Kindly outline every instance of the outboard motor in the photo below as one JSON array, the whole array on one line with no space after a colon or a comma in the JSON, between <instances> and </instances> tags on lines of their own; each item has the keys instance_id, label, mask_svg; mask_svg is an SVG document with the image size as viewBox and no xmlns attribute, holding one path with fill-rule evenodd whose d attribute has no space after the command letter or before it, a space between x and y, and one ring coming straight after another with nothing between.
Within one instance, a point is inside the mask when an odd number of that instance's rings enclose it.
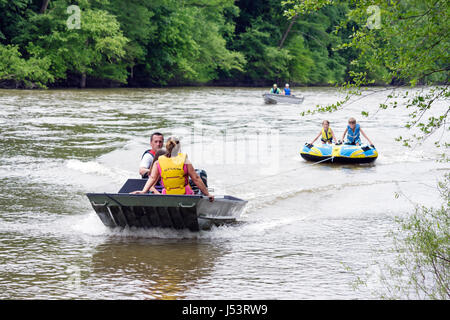
<instances>
[{"instance_id":1,"label":"outboard motor","mask_svg":"<svg viewBox=\"0 0 450 320\"><path fill-rule=\"evenodd\" d=\"M195 169L196 173L199 175L206 187L208 187L207 180L207 174L205 170L199 169ZM202 193L192 180L189 177L189 183L191 188L195 195L202 195Z\"/></svg>"}]
</instances>

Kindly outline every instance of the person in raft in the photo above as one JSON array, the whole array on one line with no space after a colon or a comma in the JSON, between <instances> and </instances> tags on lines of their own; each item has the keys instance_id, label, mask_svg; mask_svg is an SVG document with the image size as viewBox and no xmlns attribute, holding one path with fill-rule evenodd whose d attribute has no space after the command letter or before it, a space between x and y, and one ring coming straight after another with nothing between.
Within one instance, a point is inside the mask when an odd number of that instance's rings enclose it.
<instances>
[{"instance_id":1,"label":"person in raft","mask_svg":"<svg viewBox=\"0 0 450 320\"><path fill-rule=\"evenodd\" d=\"M353 145L357 145L357 146L361 145L360 133L367 139L370 144L370 146L374 147L373 143L371 141L367 136L362 129L359 124L356 123L356 119L352 117L348 120L348 125L342 137L342 141L344 141L345 136L347 133L347 140L344 144Z\"/></svg>"},{"instance_id":2,"label":"person in raft","mask_svg":"<svg viewBox=\"0 0 450 320\"><path fill-rule=\"evenodd\" d=\"M193 192L189 184L188 178L189 176L202 192L203 194L207 196L211 202L214 201L214 196L210 194L202 180L196 172L193 166L187 158L186 154L180 152L181 148L179 139L176 137L170 137L166 143L166 154L159 157L152 169L149 179L142 190L130 192L133 194L147 194L152 186L156 182L161 178L163 188L161 193L164 195L193 195Z\"/></svg>"},{"instance_id":3,"label":"person in raft","mask_svg":"<svg viewBox=\"0 0 450 320\"><path fill-rule=\"evenodd\" d=\"M278 87L277 89L277 84L273 84L273 86L270 91L269 93L272 94L281 94L281 91Z\"/></svg>"},{"instance_id":4,"label":"person in raft","mask_svg":"<svg viewBox=\"0 0 450 320\"><path fill-rule=\"evenodd\" d=\"M284 95L288 95L290 96L291 94L291 90L289 86L289 84L285 84L284 92L283 90Z\"/></svg>"},{"instance_id":5,"label":"person in raft","mask_svg":"<svg viewBox=\"0 0 450 320\"><path fill-rule=\"evenodd\" d=\"M324 120L322 123L322 129L312 142L309 144L312 145L321 135L321 140L323 144L332 144L333 138L336 143L337 143L337 140L330 126L330 124L328 120Z\"/></svg>"}]
</instances>

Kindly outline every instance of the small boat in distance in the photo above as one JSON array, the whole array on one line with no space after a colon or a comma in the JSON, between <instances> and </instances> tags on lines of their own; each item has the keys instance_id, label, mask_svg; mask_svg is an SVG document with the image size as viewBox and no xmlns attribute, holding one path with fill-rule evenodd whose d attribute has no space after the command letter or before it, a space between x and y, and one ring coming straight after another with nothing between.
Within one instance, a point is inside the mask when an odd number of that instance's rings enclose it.
<instances>
[{"instance_id":1,"label":"small boat in distance","mask_svg":"<svg viewBox=\"0 0 450 320\"><path fill-rule=\"evenodd\" d=\"M303 96L287 95L277 94L268 93L264 93L263 95L265 103L268 104L286 103L289 104L300 104L303 102L304 98Z\"/></svg>"},{"instance_id":2,"label":"small boat in distance","mask_svg":"<svg viewBox=\"0 0 450 320\"><path fill-rule=\"evenodd\" d=\"M191 231L198 231L202 229L209 229L214 225L221 225L235 222L239 217L247 201L230 196L216 196L214 201L210 202L207 196L199 195L178 195L130 194L129 192L142 189L147 181L146 179L128 179L118 193L90 193L86 194L93 208L105 226L112 228L118 228L132 227L148 229L155 228L189 229Z\"/></svg>"}]
</instances>

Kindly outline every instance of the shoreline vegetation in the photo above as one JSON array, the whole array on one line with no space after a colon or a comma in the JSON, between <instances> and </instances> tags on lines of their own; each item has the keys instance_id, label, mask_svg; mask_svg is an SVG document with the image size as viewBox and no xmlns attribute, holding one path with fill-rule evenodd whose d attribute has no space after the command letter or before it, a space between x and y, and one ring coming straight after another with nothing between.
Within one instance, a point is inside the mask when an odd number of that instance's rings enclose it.
<instances>
[{"instance_id":1,"label":"shoreline vegetation","mask_svg":"<svg viewBox=\"0 0 450 320\"><path fill-rule=\"evenodd\" d=\"M103 81L96 83L95 81L91 82L88 79L87 84L84 88L74 85L71 86L67 85L52 85L45 87L34 86L28 87L17 87L15 82L8 83L0 81L0 89L5 90L62 90L66 89L70 90L81 89L164 89L189 88L238 88L260 88L269 91L274 83L272 82L258 83L243 83L215 82L198 84L194 83L190 84L188 83L176 85L172 85L134 86L115 83L108 83L106 86ZM289 83L291 88L331 88L342 89L342 88L333 84L311 84L307 85L303 84ZM404 86L397 86L385 84L368 84L361 88L401 88ZM440 84L435 84L429 85L426 84L415 86L415 89L422 88L432 87ZM284 88L284 82L279 82L278 85Z\"/></svg>"},{"instance_id":2,"label":"shoreline vegetation","mask_svg":"<svg viewBox=\"0 0 450 320\"><path fill-rule=\"evenodd\" d=\"M4 87L0 83L0 90L9 91L9 90L30 91L73 90L89 90L128 89L171 89L194 88L198 89L219 88L243 88L260 89L268 92L273 83L257 85L243 84L240 83L235 85L224 83L206 83L202 84L184 84L176 85L154 86L127 86L123 85L115 86L88 86L81 88L78 86L50 86L43 88L39 87L29 88ZM429 84L417 85L412 88L406 85L369 84L359 87L360 92L373 89L379 89L386 92L387 95L398 90L423 90L437 87L441 84ZM294 94L300 93L301 89L314 88L335 88L345 93L348 93L350 98L357 99L357 96L351 96L352 89L329 84L319 84L309 85L295 84L295 83L289 86L295 90ZM310 110L310 113L314 113L318 111ZM281 81L280 84L285 85Z\"/></svg>"},{"instance_id":3,"label":"shoreline vegetation","mask_svg":"<svg viewBox=\"0 0 450 320\"><path fill-rule=\"evenodd\" d=\"M0 88L11 89L67 88L147 88L193 86L266 87L276 83L282 86L287 82L294 86L334 86L352 82L355 74L365 74L369 85L396 85L408 83L407 79L396 77L388 79L389 65L374 65L367 61L357 61L364 49L348 45L359 31L366 27L357 20L348 19L355 5L352 1L335 1L315 11L288 15L293 1L265 0L146 0L139 1L119 0L72 1L67 0L0 0ZM434 73L423 77L417 84L443 84L448 80Z\"/></svg>"}]
</instances>

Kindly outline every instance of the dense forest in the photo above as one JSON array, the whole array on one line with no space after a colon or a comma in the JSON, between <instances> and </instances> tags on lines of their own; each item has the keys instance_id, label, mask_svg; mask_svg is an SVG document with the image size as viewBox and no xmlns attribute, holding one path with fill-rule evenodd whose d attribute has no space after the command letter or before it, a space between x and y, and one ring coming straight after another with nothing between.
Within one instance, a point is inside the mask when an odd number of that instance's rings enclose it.
<instances>
[{"instance_id":1,"label":"dense forest","mask_svg":"<svg viewBox=\"0 0 450 320\"><path fill-rule=\"evenodd\" d=\"M344 83L352 72L366 72L375 83L383 84L383 67L372 70L353 62L359 54L358 49L344 46L359 25L346 19L352 3L343 1L330 6L325 6L311 14L297 14L290 18L286 13L286 9L281 0L78 0L0 0L0 87L16 88L137 86L142 87L177 85L200 85L204 84L257 86L270 84L274 82L288 82L298 85L327 85Z\"/></svg>"}]
</instances>

